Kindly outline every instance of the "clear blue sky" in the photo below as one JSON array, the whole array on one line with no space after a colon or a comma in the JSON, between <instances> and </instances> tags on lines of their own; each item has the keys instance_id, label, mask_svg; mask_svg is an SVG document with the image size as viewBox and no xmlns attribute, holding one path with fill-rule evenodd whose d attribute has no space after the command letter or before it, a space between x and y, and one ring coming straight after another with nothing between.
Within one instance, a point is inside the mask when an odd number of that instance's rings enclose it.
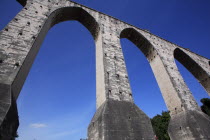
<instances>
[{"instance_id":1,"label":"clear blue sky","mask_svg":"<svg viewBox=\"0 0 210 140\"><path fill-rule=\"evenodd\" d=\"M79 23L75 21L68 21L55 26L49 31L33 65L29 75L25 83L18 100L18 105L20 121L20 126L18 131L20 140L78 140L81 138L86 138L87 127L91 119L95 112L95 87L95 48L94 41L88 30ZM193 51L210 59L210 0L127 0L74 0L77 2L110 15L141 28L146 29L155 34L183 47L188 48ZM159 89L148 62L141 52L129 41L125 39L121 39L121 45L122 45L135 102L150 118L163 111L167 110ZM6 25L22 8L15 0L0 0L0 30L2 30ZM204 97L209 97L203 88L191 74L181 65L177 63L179 69L197 101Z\"/></svg>"}]
</instances>

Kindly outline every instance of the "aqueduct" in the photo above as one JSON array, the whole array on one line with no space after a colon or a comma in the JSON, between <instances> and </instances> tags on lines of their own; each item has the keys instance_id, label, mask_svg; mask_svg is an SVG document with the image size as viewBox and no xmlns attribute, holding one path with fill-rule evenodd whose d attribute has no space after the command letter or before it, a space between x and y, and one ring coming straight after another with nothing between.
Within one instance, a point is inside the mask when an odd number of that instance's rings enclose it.
<instances>
[{"instance_id":1,"label":"aqueduct","mask_svg":"<svg viewBox=\"0 0 210 140\"><path fill-rule=\"evenodd\" d=\"M68 0L18 0L24 7L17 15L0 33L0 127L1 140L12 140L17 130L19 124L16 103L19 94L32 64L43 40L49 29L56 24L68 20L77 20L87 28L94 38L96 46L96 79L97 89L96 98L97 110L88 128L88 140L150 140L154 139L154 134L149 117L140 110L135 104L133 100L123 55L120 43L120 38L126 38L133 42L143 53L149 62L162 93L164 99L171 116L168 132L172 140L205 140L210 139L210 118L201 111L195 100L179 72L174 60L176 59L188 69L201 84L210 96L210 60L165 40L144 30L138 28L112 17L97 11Z\"/></svg>"}]
</instances>

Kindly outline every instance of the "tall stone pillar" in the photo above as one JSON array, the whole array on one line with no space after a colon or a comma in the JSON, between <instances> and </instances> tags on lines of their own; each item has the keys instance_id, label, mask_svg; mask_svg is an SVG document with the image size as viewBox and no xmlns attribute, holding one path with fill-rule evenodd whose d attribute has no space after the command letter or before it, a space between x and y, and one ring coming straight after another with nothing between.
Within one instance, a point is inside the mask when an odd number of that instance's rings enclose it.
<instances>
[{"instance_id":1,"label":"tall stone pillar","mask_svg":"<svg viewBox=\"0 0 210 140\"><path fill-rule=\"evenodd\" d=\"M97 89L97 110L89 126L88 131L88 140L143 140L141 139L149 140L153 140L154 136L153 129L149 117L134 104L127 73L123 55L120 43L119 35L117 31L116 25L116 21L112 19L106 18L101 15L101 22L100 27L101 31L99 35L98 39L96 39L96 57Z\"/></svg>"},{"instance_id":2,"label":"tall stone pillar","mask_svg":"<svg viewBox=\"0 0 210 140\"><path fill-rule=\"evenodd\" d=\"M19 124L18 119L18 114L16 106L16 101L25 80L35 57L39 49L41 43L46 32L51 26L46 27L45 25L45 30L40 31L48 18L47 14L50 12L41 5L31 1L18 13L15 17L0 33L0 139L4 140L8 140L15 139L16 132ZM39 38L36 37L39 35Z\"/></svg>"},{"instance_id":3,"label":"tall stone pillar","mask_svg":"<svg viewBox=\"0 0 210 140\"><path fill-rule=\"evenodd\" d=\"M43 12L39 10L38 14L35 8L30 4L19 12L16 16L0 33L0 68L0 107L0 126L3 121L12 103L11 101L13 96L15 102L17 98L24 82L29 70L34 58L39 47L37 41L35 44L36 36L40 32L42 25L47 17L43 17L45 16L39 13ZM29 50L33 50L30 52L29 54ZM27 58L27 61L24 60Z\"/></svg>"}]
</instances>

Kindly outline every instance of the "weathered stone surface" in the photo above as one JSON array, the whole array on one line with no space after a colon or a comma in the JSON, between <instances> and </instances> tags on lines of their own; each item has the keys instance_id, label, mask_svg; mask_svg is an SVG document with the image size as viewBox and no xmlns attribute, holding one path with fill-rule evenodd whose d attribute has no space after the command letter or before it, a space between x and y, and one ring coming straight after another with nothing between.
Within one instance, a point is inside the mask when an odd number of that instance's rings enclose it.
<instances>
[{"instance_id":1,"label":"weathered stone surface","mask_svg":"<svg viewBox=\"0 0 210 140\"><path fill-rule=\"evenodd\" d=\"M153 140L154 138L153 127L152 129L151 123L149 117L145 114L133 103L129 102L112 100L108 100L98 109L89 126L88 131L88 140Z\"/></svg>"},{"instance_id":2,"label":"weathered stone surface","mask_svg":"<svg viewBox=\"0 0 210 140\"><path fill-rule=\"evenodd\" d=\"M25 7L17 15L0 33L0 122L0 126L7 115L12 103L11 100L13 96L15 102L16 101L32 64L37 54L46 34L51 27L63 21L70 20L77 20L89 30L95 40L96 46L96 84L97 89L96 98L97 112L100 112L100 108L112 101L113 103L116 102L117 106L128 104L135 106L133 99L120 42L120 38L126 38L133 42L143 53L150 64L172 118L169 129L170 130L178 124L179 119L185 116L195 118L198 124L196 128L202 131L196 131L192 128L188 130L191 139L201 139L196 136L198 135L209 136L205 130L210 130L210 125L205 125L204 121L209 124L209 119L205 119L204 115L201 111L188 87L186 85L174 61L176 59L188 69L202 85L210 96L210 60L194 53L189 50L176 45L146 31L138 28L112 17L74 2L66 0L17 0ZM93 134L102 138L113 139L109 137L118 135L111 132L111 127L102 128L107 124L97 124L102 126L100 130L90 128L89 135L94 138ZM185 131L179 131L169 131L172 139L185 140ZM141 136L132 133L138 131L140 127L134 131L135 126L132 126L133 130L126 132L127 136L132 137L131 135L143 138L145 134L150 138L150 133L143 133L142 128ZM123 115L133 112L138 112L137 109L130 106L131 112L117 112L120 121L118 125L120 126L123 119L127 120ZM187 130L196 121L188 119L182 127L183 130ZM147 121L147 117L143 114L132 120L142 125L141 119ZM127 130L133 122L125 124L124 130ZM144 128L151 128L151 123L145 123ZM102 119L100 122L104 121L111 124L116 122L111 122ZM181 132L178 139L174 135ZM103 113L99 113L99 118L103 116ZM119 128L115 123L115 130ZM120 134L119 139L125 136ZM105 129L107 133L101 131ZM147 130L152 134L151 130ZM120 110L122 108L116 107ZM114 109L110 111L116 111Z\"/></svg>"},{"instance_id":3,"label":"weathered stone surface","mask_svg":"<svg viewBox=\"0 0 210 140\"><path fill-rule=\"evenodd\" d=\"M4 118L3 122L0 127L0 139L3 140L15 140L15 139L17 136L17 131L19 124L18 115L16 101L14 100L12 100L12 104L8 112L7 113L6 117Z\"/></svg>"},{"instance_id":4,"label":"weathered stone surface","mask_svg":"<svg viewBox=\"0 0 210 140\"><path fill-rule=\"evenodd\" d=\"M4 84L0 84L0 122L3 122L4 118L5 118L8 111L11 105L11 95L10 86Z\"/></svg>"},{"instance_id":5,"label":"weathered stone surface","mask_svg":"<svg viewBox=\"0 0 210 140\"><path fill-rule=\"evenodd\" d=\"M199 111L195 110L192 110L188 111L184 111L171 118L168 131L172 140L180 140L178 139L185 140L209 140L210 138L209 128L210 124L210 117L205 114Z\"/></svg>"}]
</instances>

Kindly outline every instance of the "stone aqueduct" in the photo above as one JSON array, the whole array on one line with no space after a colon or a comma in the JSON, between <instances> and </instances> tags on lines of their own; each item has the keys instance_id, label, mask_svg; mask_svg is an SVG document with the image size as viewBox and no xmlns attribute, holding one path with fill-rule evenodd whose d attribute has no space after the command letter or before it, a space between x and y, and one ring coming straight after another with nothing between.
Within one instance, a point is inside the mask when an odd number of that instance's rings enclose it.
<instances>
[{"instance_id":1,"label":"stone aqueduct","mask_svg":"<svg viewBox=\"0 0 210 140\"><path fill-rule=\"evenodd\" d=\"M12 140L19 125L16 101L32 64L44 38L50 28L56 24L68 20L77 20L87 28L94 38L96 46L96 73L97 89L96 98L97 110L88 128L88 140L151 140L155 138L149 118L134 104L122 51L120 44L120 38L126 38L133 42L143 53L149 62L160 88L166 104L171 116L168 132L172 140L210 140L210 118L203 113L201 111L195 100L179 72L174 60L176 59L188 69L201 84L210 96L210 60L165 40L144 30L138 28L112 17L71 1L63 0L18 0L24 7L17 15L0 33L0 125L1 127L0 132L2 140Z\"/></svg>"}]
</instances>

